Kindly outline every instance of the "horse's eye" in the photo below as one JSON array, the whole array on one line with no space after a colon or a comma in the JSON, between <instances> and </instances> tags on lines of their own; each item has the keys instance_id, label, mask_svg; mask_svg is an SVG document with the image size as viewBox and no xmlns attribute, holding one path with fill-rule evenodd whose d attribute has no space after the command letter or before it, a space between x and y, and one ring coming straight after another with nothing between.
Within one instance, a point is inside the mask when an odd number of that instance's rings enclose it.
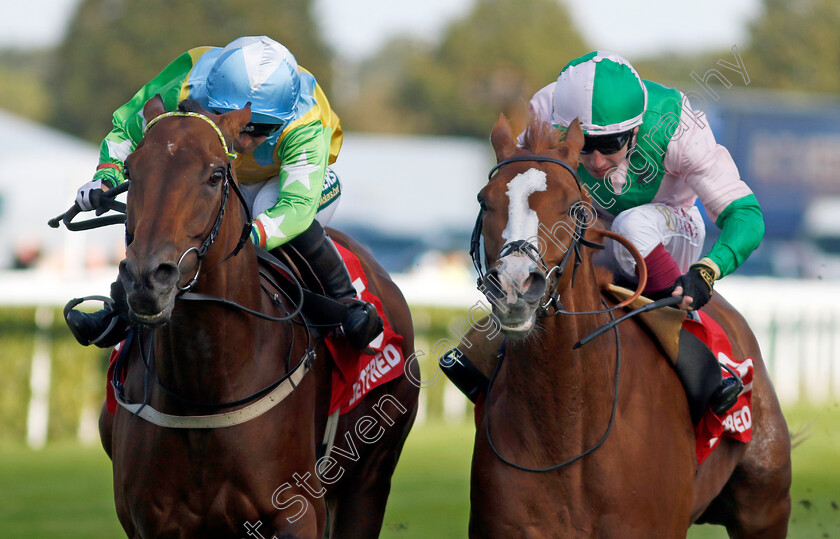
<instances>
[{"instance_id":1,"label":"horse's eye","mask_svg":"<svg viewBox=\"0 0 840 539\"><path fill-rule=\"evenodd\" d=\"M223 180L225 176L223 169L217 169L212 173L210 177L209 182L213 185L217 184Z\"/></svg>"}]
</instances>

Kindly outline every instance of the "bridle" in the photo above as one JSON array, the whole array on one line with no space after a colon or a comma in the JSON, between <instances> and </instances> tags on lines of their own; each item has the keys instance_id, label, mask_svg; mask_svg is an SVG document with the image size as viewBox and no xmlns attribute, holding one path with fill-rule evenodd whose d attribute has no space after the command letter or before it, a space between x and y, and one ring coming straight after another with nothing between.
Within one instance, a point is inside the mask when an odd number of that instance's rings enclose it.
<instances>
[{"instance_id":1,"label":"bridle","mask_svg":"<svg viewBox=\"0 0 840 539\"><path fill-rule=\"evenodd\" d=\"M225 170L225 176L219 210L217 214L213 225L208 235L198 247L194 246L186 249L179 259L178 268L189 253L195 252L198 259L195 275L183 286L178 283L179 295L189 291L197 282L202 265L202 261L210 247L215 241L218 236L222 223L231 187L240 201L246 216L245 223L237 244L231 253L219 262L220 264L234 256L241 250L250 237L252 217L250 210L237 184L232 175L232 162L238 155L230 151L221 130L213 120L202 114L196 112L174 111L161 114L152 119L147 125L144 131L144 138L154 124L162 119L172 117L188 117L201 119L210 125L217 134L228 159Z\"/></svg>"},{"instance_id":2,"label":"bridle","mask_svg":"<svg viewBox=\"0 0 840 539\"><path fill-rule=\"evenodd\" d=\"M111 382L117 403L130 412L157 426L184 429L211 429L235 426L254 419L277 405L295 389L309 370L315 358L315 345L308 324L304 318L303 324L306 328L307 342L306 349L293 369L286 358L287 373L273 383L246 397L235 401L219 403L203 403L184 398L163 386L154 374L157 384L171 396L192 406L213 409L221 409L245 405L235 410L216 414L183 416L162 413L148 404L149 394L149 376L153 375L150 358L151 341L148 345L148 353L143 349L142 329L137 340L145 370L144 393L143 401L138 403L130 401L126 396L122 376L125 368L126 356L121 353L114 368ZM221 131L214 121L205 115L193 112L177 111L159 115L150 121L144 130L144 136L153 125L163 118L172 117L192 117L201 119L209 124L217 134L228 158L219 209L209 233L200 245L187 248L179 258L178 268L189 253L195 252L198 259L197 270L185 286L177 285L179 291L176 297L182 300L209 302L238 310L259 318L275 322L290 322L301 313L304 295L303 287L294 276L294 272L278 260L272 261L296 284L298 299L287 297L295 308L285 316L271 316L248 308L228 299L192 292L200 273L202 260L219 235L231 187L242 204L246 218L242 233L234 249L216 265L220 264L238 254L250 237L252 216L247 204L232 174L232 161L237 155L230 152ZM288 350L291 355L293 342ZM275 305L279 301L275 295Z\"/></svg>"},{"instance_id":3,"label":"bridle","mask_svg":"<svg viewBox=\"0 0 840 539\"><path fill-rule=\"evenodd\" d=\"M609 436L614 425L618 403L621 362L621 342L617 324L651 306L655 303L616 319L611 312L627 305L639 295L644 287L647 273L640 255L635 250L634 257L641 262L640 275L640 285L636 293L630 299L609 307L602 301L606 308L602 310L580 312L564 311L560 303L558 286L570 261L574 258L571 281L573 287L577 270L582 261L581 248L605 249L604 245L587 240L582 236L592 223L585 222L582 211L572 211L575 221L575 227L571 242L559 264L552 267L546 276L546 291L537 310L538 316L548 316L550 307L554 308L553 314L581 315L609 313L610 320L593 333L574 345L573 350L612 328L615 335L616 356L612 407L609 422L601 438L592 446L573 457L551 466L536 468L519 465L504 457L493 443L490 424L489 405L491 391L505 357L507 345L505 340L500 350L496 367L487 386L485 409L485 432L490 448L503 463L518 470L533 473L545 473L562 469L599 449ZM486 275L483 270L481 259L481 245L484 208L482 204L471 237L470 255L478 274L477 284L480 291L484 291ZM558 159L535 155L524 155L503 160L493 167L488 175L489 181L500 167L513 162L529 161L554 163L562 166L573 176L580 191L584 192L579 176L570 165ZM548 267L536 246L524 239L504 244L500 251L500 258L516 251L523 252L543 268ZM609 231L599 231L604 235L622 242L628 248L633 247L628 241Z\"/></svg>"},{"instance_id":4,"label":"bridle","mask_svg":"<svg viewBox=\"0 0 840 539\"><path fill-rule=\"evenodd\" d=\"M584 239L585 232L592 224L586 217L586 212L583 206L571 209L575 220L575 226L571 242L559 263L551 267L546 275L546 289L538 309L538 316L547 316L551 307L555 308L554 315L563 312L559 299L560 292L558 286L564 275L568 265L573 259L571 283L573 287L578 268L582 261L582 246L602 250L606 246ZM484 214L486 210L482 203L472 233L469 253L478 275L477 286L482 292L486 286L487 275L484 271L481 259L481 244ZM584 192L580 179L576 171L564 161L546 156L532 155L523 155L502 160L491 169L488 175L488 180L492 179L496 171L509 163L526 161L537 162L548 162L560 165L572 175L580 192ZM525 254L544 269L549 267L536 246L527 240L516 240L505 244L500 248L499 258L518 252Z\"/></svg>"}]
</instances>

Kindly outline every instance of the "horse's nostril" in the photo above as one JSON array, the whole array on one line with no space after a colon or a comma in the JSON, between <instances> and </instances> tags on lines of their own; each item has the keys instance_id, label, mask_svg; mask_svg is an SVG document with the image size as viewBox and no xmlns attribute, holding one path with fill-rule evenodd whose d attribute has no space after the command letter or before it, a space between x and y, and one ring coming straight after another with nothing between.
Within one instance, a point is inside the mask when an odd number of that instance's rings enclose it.
<instances>
[{"instance_id":1,"label":"horse's nostril","mask_svg":"<svg viewBox=\"0 0 840 539\"><path fill-rule=\"evenodd\" d=\"M150 278L151 282L154 287L167 289L166 288L173 287L180 277L180 273L177 265L173 263L162 263L155 269Z\"/></svg>"},{"instance_id":2,"label":"horse's nostril","mask_svg":"<svg viewBox=\"0 0 840 539\"><path fill-rule=\"evenodd\" d=\"M483 292L488 295L499 298L503 296L503 291L502 293L498 268L493 268L487 272L482 282L483 288Z\"/></svg>"},{"instance_id":3,"label":"horse's nostril","mask_svg":"<svg viewBox=\"0 0 840 539\"><path fill-rule=\"evenodd\" d=\"M135 280L133 272L129 268L126 260L122 260L119 264L118 272L119 278L126 290L130 290L134 289L135 285Z\"/></svg>"},{"instance_id":4,"label":"horse's nostril","mask_svg":"<svg viewBox=\"0 0 840 539\"><path fill-rule=\"evenodd\" d=\"M546 280L545 276L541 272L531 271L523 286L523 293L522 295L526 300L531 301L541 298L545 292Z\"/></svg>"}]
</instances>

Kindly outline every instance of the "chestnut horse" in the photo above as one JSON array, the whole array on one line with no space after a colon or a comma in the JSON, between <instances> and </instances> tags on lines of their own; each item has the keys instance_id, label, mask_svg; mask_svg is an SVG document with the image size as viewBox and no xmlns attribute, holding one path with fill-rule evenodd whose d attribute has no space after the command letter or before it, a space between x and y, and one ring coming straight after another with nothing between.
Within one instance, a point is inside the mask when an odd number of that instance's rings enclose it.
<instances>
[{"instance_id":1,"label":"chestnut horse","mask_svg":"<svg viewBox=\"0 0 840 539\"><path fill-rule=\"evenodd\" d=\"M300 298L273 287L258 271L256 250L247 237L251 225L248 212L239 195L228 146L249 120L249 108L217 116L204 111L167 113L158 97L146 103L147 134L125 162L131 185L127 201L127 232L132 239L120 271L132 320L139 324L128 350L121 404L113 416L104 409L100 418L101 442L112 461L116 513L129 538L171 537L324 537L329 525L330 538L376 537L380 530L394 469L416 412L418 389L403 376L370 391L364 401L339 419L332 456L318 459L330 402L331 362L322 342L313 338L298 314ZM413 351L413 326L403 295L367 250L334 230L330 236L359 256L373 292L381 299L392 328L404 337L402 347L405 358ZM206 301L186 301L185 290Z\"/></svg>"},{"instance_id":2,"label":"chestnut horse","mask_svg":"<svg viewBox=\"0 0 840 539\"><path fill-rule=\"evenodd\" d=\"M490 137L498 163L488 184L480 192L487 273L482 279L507 341L479 419L472 466L470 533L471 537L684 537L691 523L707 522L725 525L732 537L785 537L790 510L790 437L755 338L742 317L717 294L705 309L732 337L735 357L752 357L756 368L752 395L753 439L747 445L725 439L698 469L696 465L694 432L684 391L669 361L639 324L628 320L576 350L574 344L611 320L610 303L601 292L609 277L591 261L595 241L604 237L591 227L595 218L581 209L592 205L575 174L584 135L575 121L563 139L548 125L533 120L526 133L524 147L517 147L508 120L501 116Z\"/></svg>"}]
</instances>

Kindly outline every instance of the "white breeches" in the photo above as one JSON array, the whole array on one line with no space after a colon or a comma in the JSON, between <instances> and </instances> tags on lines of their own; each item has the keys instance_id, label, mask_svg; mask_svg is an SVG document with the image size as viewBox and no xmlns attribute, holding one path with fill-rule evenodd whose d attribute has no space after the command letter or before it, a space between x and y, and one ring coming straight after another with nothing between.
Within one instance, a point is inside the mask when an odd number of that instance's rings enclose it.
<instances>
[{"instance_id":1,"label":"white breeches","mask_svg":"<svg viewBox=\"0 0 840 539\"><path fill-rule=\"evenodd\" d=\"M277 204L279 196L279 175L263 182L240 184L240 189L254 218L261 213L273 207ZM340 182L338 176L331 168L327 167L319 208L315 218L324 227L328 225L338 206L341 196Z\"/></svg>"},{"instance_id":2,"label":"white breeches","mask_svg":"<svg viewBox=\"0 0 840 539\"><path fill-rule=\"evenodd\" d=\"M647 257L658 244L662 243L667 251L671 254L680 270L685 273L691 264L697 261L700 257L705 237L705 224L698 208L693 205L689 210L659 203L650 203L623 211L612 221L611 230L630 240L640 252L643 257ZM635 269L636 263L632 256L624 247L612 240L607 240L607 265L612 269L618 269L624 277L632 280L636 280Z\"/></svg>"}]
</instances>

